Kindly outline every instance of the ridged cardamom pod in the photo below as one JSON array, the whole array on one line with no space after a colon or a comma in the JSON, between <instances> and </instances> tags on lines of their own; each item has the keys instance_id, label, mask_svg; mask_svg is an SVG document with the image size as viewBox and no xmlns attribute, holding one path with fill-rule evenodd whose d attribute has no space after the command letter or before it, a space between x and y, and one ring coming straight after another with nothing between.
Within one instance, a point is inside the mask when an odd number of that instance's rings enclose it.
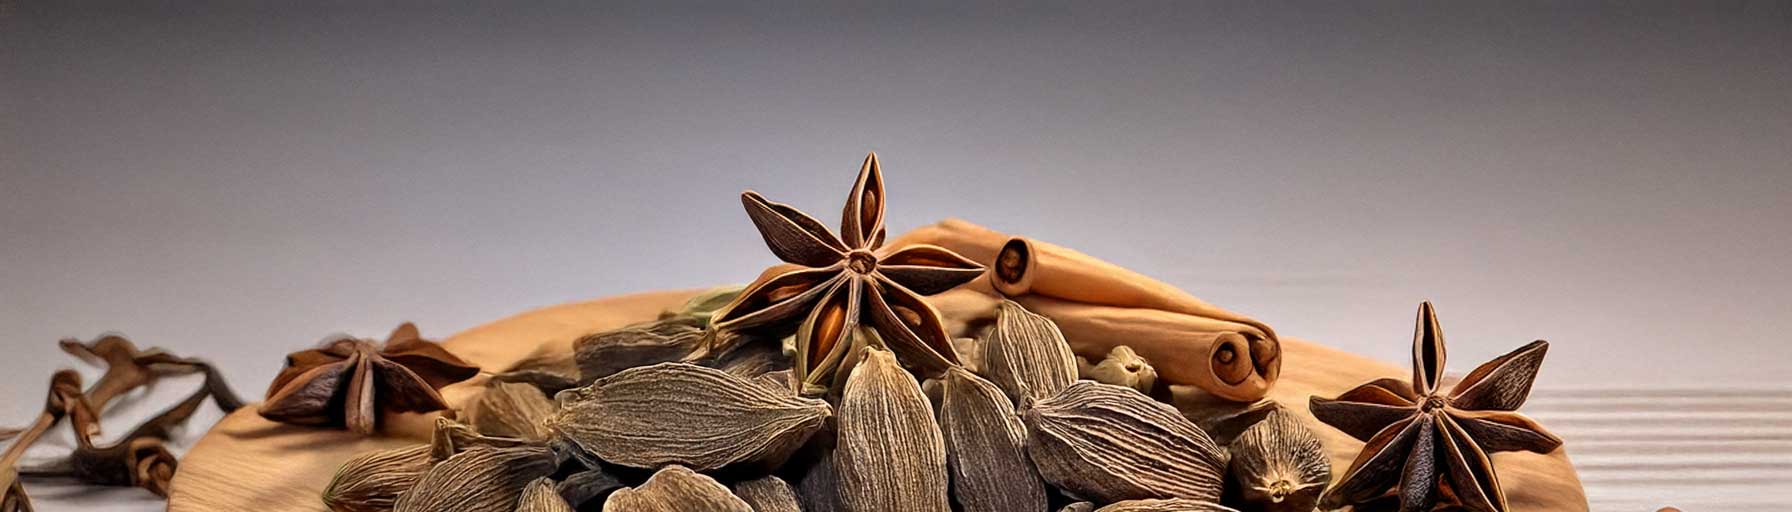
<instances>
[{"instance_id":1,"label":"ridged cardamom pod","mask_svg":"<svg viewBox=\"0 0 1792 512\"><path fill-rule=\"evenodd\" d=\"M941 430L934 419L932 409L915 379L900 366L889 351L868 347L846 381L840 401L837 445L833 453L833 463L843 504L848 511L876 511L948 512L946 456Z\"/></svg>"},{"instance_id":2,"label":"ridged cardamom pod","mask_svg":"<svg viewBox=\"0 0 1792 512\"><path fill-rule=\"evenodd\" d=\"M1105 503L1136 499L1183 498L1217 503L1221 496L1226 457L1206 434L1169 405L1154 401L1133 389L1080 380L1053 397L1041 401L1025 411L1023 419L1029 430L1027 452L1043 478L1074 497Z\"/></svg>"},{"instance_id":3,"label":"ridged cardamom pod","mask_svg":"<svg viewBox=\"0 0 1792 512\"><path fill-rule=\"evenodd\" d=\"M334 512L384 512L393 509L399 495L410 489L431 468L430 445L420 444L401 448L370 451L351 458L340 467L322 494L324 503Z\"/></svg>"},{"instance_id":4,"label":"ridged cardamom pod","mask_svg":"<svg viewBox=\"0 0 1792 512\"><path fill-rule=\"evenodd\" d=\"M839 458L833 455L833 448L821 448L819 457L808 466L796 484L797 495L803 512L836 512L846 509L841 499L838 476L833 465Z\"/></svg>"},{"instance_id":5,"label":"ridged cardamom pod","mask_svg":"<svg viewBox=\"0 0 1792 512\"><path fill-rule=\"evenodd\" d=\"M619 479L601 469L588 469L568 476L557 485L557 491L564 500L575 508L582 508L588 503L602 503L597 500L606 496L615 490L625 487Z\"/></svg>"},{"instance_id":6,"label":"ridged cardamom pod","mask_svg":"<svg viewBox=\"0 0 1792 512\"><path fill-rule=\"evenodd\" d=\"M588 383L630 368L683 360L701 348L704 330L701 323L687 317L672 317L666 319L585 336L574 342L574 360L579 370L581 382Z\"/></svg>"},{"instance_id":7,"label":"ridged cardamom pod","mask_svg":"<svg viewBox=\"0 0 1792 512\"><path fill-rule=\"evenodd\" d=\"M1330 460L1316 436L1292 415L1278 407L1256 424L1244 430L1229 448L1231 456L1230 471L1240 502L1252 510L1279 512L1310 512L1314 509L1320 496L1331 480Z\"/></svg>"},{"instance_id":8,"label":"ridged cardamom pod","mask_svg":"<svg viewBox=\"0 0 1792 512\"><path fill-rule=\"evenodd\" d=\"M666 363L626 370L584 387L560 393L561 410L552 423L560 434L603 461L631 467L654 468L677 463L703 472L742 463L766 467L779 466L815 432L823 427L831 412L827 402L783 393L722 371L685 363Z\"/></svg>"},{"instance_id":9,"label":"ridged cardamom pod","mask_svg":"<svg viewBox=\"0 0 1792 512\"><path fill-rule=\"evenodd\" d=\"M1176 498L1178 499L1153 499L1121 501L1099 508L1095 512L1239 512L1230 508L1206 501Z\"/></svg>"},{"instance_id":10,"label":"ridged cardamom pod","mask_svg":"<svg viewBox=\"0 0 1792 512\"><path fill-rule=\"evenodd\" d=\"M524 383L502 382L494 380L487 384L486 388L473 402L469 411L469 421L478 432L485 435L535 440L545 440L553 433L546 423L557 411L556 405L536 386Z\"/></svg>"},{"instance_id":11,"label":"ridged cardamom pod","mask_svg":"<svg viewBox=\"0 0 1792 512\"><path fill-rule=\"evenodd\" d=\"M760 478L738 482L733 487L734 494L748 504L756 512L802 512L794 491L790 485L776 476L765 476Z\"/></svg>"},{"instance_id":12,"label":"ridged cardamom pod","mask_svg":"<svg viewBox=\"0 0 1792 512\"><path fill-rule=\"evenodd\" d=\"M686 467L674 465L659 470L639 487L619 489L610 494L603 507L603 512L685 512L694 511L717 512L752 512L752 508L721 484L708 476L699 474Z\"/></svg>"},{"instance_id":13,"label":"ridged cardamom pod","mask_svg":"<svg viewBox=\"0 0 1792 512\"><path fill-rule=\"evenodd\" d=\"M447 459L456 454L473 447L506 448L533 446L540 443L523 439L506 437L489 436L479 433L471 426L446 418L437 418L429 447L432 464Z\"/></svg>"},{"instance_id":14,"label":"ridged cardamom pod","mask_svg":"<svg viewBox=\"0 0 1792 512\"><path fill-rule=\"evenodd\" d=\"M1023 407L1032 402L1053 396L1076 380L1078 375L1075 356L1056 325L1049 319L1031 312L1015 302L1003 300L997 308L997 320L982 346L981 364L982 374L1004 391L1017 406Z\"/></svg>"},{"instance_id":15,"label":"ridged cardamom pod","mask_svg":"<svg viewBox=\"0 0 1792 512\"><path fill-rule=\"evenodd\" d=\"M508 512L514 509L525 487L533 480L551 474L556 468L552 454L544 447L522 447L500 448L477 446L462 451L436 464L418 480L414 486L400 496L393 510L397 512L426 512L443 511L466 512Z\"/></svg>"},{"instance_id":16,"label":"ridged cardamom pod","mask_svg":"<svg viewBox=\"0 0 1792 512\"><path fill-rule=\"evenodd\" d=\"M944 438L954 496L964 512L1009 511L1035 512L1045 510L1048 505L1044 485L1025 453L1026 429L1014 411L1013 403L993 384L961 368L950 368L940 380L939 422Z\"/></svg>"},{"instance_id":17,"label":"ridged cardamom pod","mask_svg":"<svg viewBox=\"0 0 1792 512\"><path fill-rule=\"evenodd\" d=\"M1082 378L1102 383L1132 388L1148 395L1152 394L1157 378L1157 371L1129 346L1117 345L1102 360L1087 364L1079 357L1079 373Z\"/></svg>"},{"instance_id":18,"label":"ridged cardamom pod","mask_svg":"<svg viewBox=\"0 0 1792 512\"><path fill-rule=\"evenodd\" d=\"M1096 508L1093 503L1085 501L1068 504L1061 508L1060 508L1058 512L1094 512Z\"/></svg>"},{"instance_id":19,"label":"ridged cardamom pod","mask_svg":"<svg viewBox=\"0 0 1792 512\"><path fill-rule=\"evenodd\" d=\"M516 505L515 512L574 512L574 508L559 494L553 481L544 477L535 480L526 486Z\"/></svg>"}]
</instances>

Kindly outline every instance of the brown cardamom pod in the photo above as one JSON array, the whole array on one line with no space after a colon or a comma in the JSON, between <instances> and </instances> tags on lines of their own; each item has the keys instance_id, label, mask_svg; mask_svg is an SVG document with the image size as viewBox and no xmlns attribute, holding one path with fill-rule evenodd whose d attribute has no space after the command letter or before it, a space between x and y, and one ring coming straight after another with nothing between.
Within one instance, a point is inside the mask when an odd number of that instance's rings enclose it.
<instances>
[{"instance_id":1,"label":"brown cardamom pod","mask_svg":"<svg viewBox=\"0 0 1792 512\"><path fill-rule=\"evenodd\" d=\"M1068 494L1098 502L1114 502L1133 499L1178 498L1217 502L1221 495L1226 456L1205 433L1170 406L1155 401L1132 389L1079 380L1054 397L1041 401L1025 411L1023 419L1029 430L1027 450L1043 478Z\"/></svg>"},{"instance_id":2,"label":"brown cardamom pod","mask_svg":"<svg viewBox=\"0 0 1792 512\"><path fill-rule=\"evenodd\" d=\"M960 368L950 368L941 379L939 421L945 443L954 496L965 512L1004 511L1041 511L1047 508L1047 499L1043 483L1025 453L1026 429L1014 411L1012 403L994 384Z\"/></svg>"},{"instance_id":3,"label":"brown cardamom pod","mask_svg":"<svg viewBox=\"0 0 1792 512\"><path fill-rule=\"evenodd\" d=\"M1210 502L1198 500L1176 498L1174 499L1154 499L1119 501L1100 508L1095 512L1239 512L1233 509Z\"/></svg>"},{"instance_id":4,"label":"brown cardamom pod","mask_svg":"<svg viewBox=\"0 0 1792 512\"><path fill-rule=\"evenodd\" d=\"M702 348L703 326L687 317L672 317L667 319L585 336L574 342L574 359L579 369L581 382L588 383L629 368L682 360Z\"/></svg>"},{"instance_id":5,"label":"brown cardamom pod","mask_svg":"<svg viewBox=\"0 0 1792 512\"><path fill-rule=\"evenodd\" d=\"M546 423L557 411L556 405L536 386L524 383L494 381L489 382L482 394L474 400L469 411L469 421L480 434L540 441L548 438L552 433Z\"/></svg>"},{"instance_id":6,"label":"brown cardamom pod","mask_svg":"<svg viewBox=\"0 0 1792 512\"><path fill-rule=\"evenodd\" d=\"M733 487L734 494L748 504L754 512L802 512L792 487L783 480L775 476L765 476L760 478L738 482Z\"/></svg>"},{"instance_id":7,"label":"brown cardamom pod","mask_svg":"<svg viewBox=\"0 0 1792 512\"><path fill-rule=\"evenodd\" d=\"M868 347L846 381L840 402L838 421L838 443L832 459L843 504L847 510L948 512L946 457L942 433L932 414L932 409L915 379L897 363L891 352Z\"/></svg>"},{"instance_id":8,"label":"brown cardamom pod","mask_svg":"<svg viewBox=\"0 0 1792 512\"><path fill-rule=\"evenodd\" d=\"M324 491L323 502L334 512L383 512L392 510L400 494L410 489L431 468L430 445L420 444L401 448L370 451L356 456L344 462Z\"/></svg>"},{"instance_id":9,"label":"brown cardamom pod","mask_svg":"<svg viewBox=\"0 0 1792 512\"><path fill-rule=\"evenodd\" d=\"M1328 456L1314 433L1289 413L1277 407L1261 421L1245 430L1229 447L1231 456L1230 471L1240 501L1251 509L1275 512L1310 512L1314 509L1321 494L1331 480L1331 470Z\"/></svg>"},{"instance_id":10,"label":"brown cardamom pod","mask_svg":"<svg viewBox=\"0 0 1792 512\"><path fill-rule=\"evenodd\" d=\"M823 427L831 412L826 401L798 397L718 370L685 363L664 363L626 370L584 387L560 393L561 409L552 426L584 450L607 462L631 467L654 468L676 463L705 472L743 462L771 468L781 464L815 432Z\"/></svg>"},{"instance_id":11,"label":"brown cardamom pod","mask_svg":"<svg viewBox=\"0 0 1792 512\"><path fill-rule=\"evenodd\" d=\"M682 512L695 511L718 512L753 512L752 508L717 481L683 466L673 465L661 469L639 487L619 489L610 494L603 507L603 512Z\"/></svg>"},{"instance_id":12,"label":"brown cardamom pod","mask_svg":"<svg viewBox=\"0 0 1792 512\"><path fill-rule=\"evenodd\" d=\"M1093 503L1084 501L1068 504L1061 508L1058 512L1094 512L1096 508Z\"/></svg>"},{"instance_id":13,"label":"brown cardamom pod","mask_svg":"<svg viewBox=\"0 0 1792 512\"><path fill-rule=\"evenodd\" d=\"M1016 405L1023 407L1032 402L1053 396L1076 380L1078 375L1075 357L1056 325L1048 318L1032 313L1013 301L1004 300L998 305L996 322L983 344L983 352L980 358L982 374L1003 390Z\"/></svg>"},{"instance_id":14,"label":"brown cardamom pod","mask_svg":"<svg viewBox=\"0 0 1792 512\"><path fill-rule=\"evenodd\" d=\"M399 497L393 510L399 512L453 511L458 512L508 512L513 510L525 487L533 480L551 474L556 468L553 457L546 447L521 447L499 448L476 446L464 450L436 464L419 479L414 486Z\"/></svg>"},{"instance_id":15,"label":"brown cardamom pod","mask_svg":"<svg viewBox=\"0 0 1792 512\"><path fill-rule=\"evenodd\" d=\"M554 482L546 477L538 478L527 485L518 500L515 512L574 512L573 508L559 493Z\"/></svg>"}]
</instances>

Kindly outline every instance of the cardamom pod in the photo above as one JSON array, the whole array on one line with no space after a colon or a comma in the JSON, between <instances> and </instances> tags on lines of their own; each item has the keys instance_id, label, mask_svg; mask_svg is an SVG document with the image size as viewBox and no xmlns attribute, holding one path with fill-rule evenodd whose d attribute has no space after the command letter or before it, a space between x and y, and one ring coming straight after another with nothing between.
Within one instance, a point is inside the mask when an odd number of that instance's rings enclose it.
<instances>
[{"instance_id":1,"label":"cardamom pod","mask_svg":"<svg viewBox=\"0 0 1792 512\"><path fill-rule=\"evenodd\" d=\"M997 306L997 320L984 342L981 358L982 374L1004 391L1017 406L1023 407L1032 402L1053 396L1077 379L1077 368L1074 354L1056 325L1048 318L1032 313L1013 301L1004 300Z\"/></svg>"},{"instance_id":2,"label":"cardamom pod","mask_svg":"<svg viewBox=\"0 0 1792 512\"><path fill-rule=\"evenodd\" d=\"M639 487L619 489L610 494L603 507L603 512L680 512L695 511L718 512L752 512L752 508L717 481L683 466L671 465L658 471Z\"/></svg>"},{"instance_id":3,"label":"cardamom pod","mask_svg":"<svg viewBox=\"0 0 1792 512\"><path fill-rule=\"evenodd\" d=\"M744 378L753 378L766 373L791 369L793 365L793 358L784 352L780 341L767 338L756 338L751 340L716 348L717 352L709 354L702 358L702 365L719 369Z\"/></svg>"},{"instance_id":4,"label":"cardamom pod","mask_svg":"<svg viewBox=\"0 0 1792 512\"><path fill-rule=\"evenodd\" d=\"M1027 450L1043 478L1058 488L1077 497L1105 503L1134 499L1181 498L1217 502L1221 495L1226 456L1206 434L1169 405L1159 403L1132 389L1080 380L1057 395L1038 402L1025 411L1023 420L1029 431Z\"/></svg>"},{"instance_id":5,"label":"cardamom pod","mask_svg":"<svg viewBox=\"0 0 1792 512\"><path fill-rule=\"evenodd\" d=\"M840 401L837 445L832 459L843 504L847 510L948 512L946 456L941 430L933 418L932 409L915 379L897 363L891 352L877 348L866 348L846 381Z\"/></svg>"},{"instance_id":6,"label":"cardamom pod","mask_svg":"<svg viewBox=\"0 0 1792 512\"><path fill-rule=\"evenodd\" d=\"M625 487L618 478L601 469L591 469L576 473L567 477L557 485L557 492L566 502L575 508L582 508L588 503L595 503L615 490Z\"/></svg>"},{"instance_id":7,"label":"cardamom pod","mask_svg":"<svg viewBox=\"0 0 1792 512\"><path fill-rule=\"evenodd\" d=\"M472 447L510 448L536 445L536 442L515 438L488 436L478 433L473 427L447 418L437 418L430 445L430 455L432 463L441 461Z\"/></svg>"},{"instance_id":8,"label":"cardamom pod","mask_svg":"<svg viewBox=\"0 0 1792 512\"><path fill-rule=\"evenodd\" d=\"M1240 502L1252 510L1280 512L1310 512L1314 509L1321 494L1331 480L1331 470L1328 456L1313 432L1303 425L1291 414L1277 407L1261 421L1245 430L1229 448L1231 456L1230 473Z\"/></svg>"},{"instance_id":9,"label":"cardamom pod","mask_svg":"<svg viewBox=\"0 0 1792 512\"><path fill-rule=\"evenodd\" d=\"M740 463L776 468L824 424L831 413L827 402L782 393L722 371L685 363L666 363L626 370L597 381L589 386L560 393L561 410L550 425L585 451L605 461L629 467L654 468L678 463L704 472Z\"/></svg>"},{"instance_id":10,"label":"cardamom pod","mask_svg":"<svg viewBox=\"0 0 1792 512\"><path fill-rule=\"evenodd\" d=\"M518 500L515 512L574 512L573 507L559 494L553 481L547 477L538 478L527 485Z\"/></svg>"},{"instance_id":11,"label":"cardamom pod","mask_svg":"<svg viewBox=\"0 0 1792 512\"><path fill-rule=\"evenodd\" d=\"M1102 360L1091 364L1079 357L1079 374L1081 378L1103 383L1135 389L1149 396L1153 392L1157 377L1157 371L1130 347L1125 345L1116 345Z\"/></svg>"},{"instance_id":12,"label":"cardamom pod","mask_svg":"<svg viewBox=\"0 0 1792 512\"><path fill-rule=\"evenodd\" d=\"M556 413L557 408L540 389L531 384L494 381L489 382L484 390L472 403L469 412L469 421L478 432L485 435L533 440L546 440L552 433L545 422Z\"/></svg>"},{"instance_id":13,"label":"cardamom pod","mask_svg":"<svg viewBox=\"0 0 1792 512\"><path fill-rule=\"evenodd\" d=\"M803 512L834 512L846 510L842 502L838 475L833 464L839 459L832 454L836 450L830 446L818 450L818 458L806 468L797 484L797 493Z\"/></svg>"},{"instance_id":14,"label":"cardamom pod","mask_svg":"<svg viewBox=\"0 0 1792 512\"><path fill-rule=\"evenodd\" d=\"M324 491L322 500L334 512L384 512L392 509L400 495L411 488L431 467L430 445L421 444L400 448L365 452L349 459L337 471Z\"/></svg>"},{"instance_id":15,"label":"cardamom pod","mask_svg":"<svg viewBox=\"0 0 1792 512\"><path fill-rule=\"evenodd\" d=\"M1093 503L1084 501L1068 504L1061 508L1058 512L1094 512L1096 508Z\"/></svg>"},{"instance_id":16,"label":"cardamom pod","mask_svg":"<svg viewBox=\"0 0 1792 512\"><path fill-rule=\"evenodd\" d=\"M1013 403L993 384L961 368L949 368L940 380L939 421L945 443L954 497L965 512L1002 511L1038 512L1047 508L1047 499L1043 483L1025 453L1026 429L1014 411Z\"/></svg>"},{"instance_id":17,"label":"cardamom pod","mask_svg":"<svg viewBox=\"0 0 1792 512\"><path fill-rule=\"evenodd\" d=\"M745 287L738 285L730 285L710 289L699 293L689 299L676 310L666 312L665 317L689 317L699 322L697 326L706 327L713 314L734 300Z\"/></svg>"},{"instance_id":18,"label":"cardamom pod","mask_svg":"<svg viewBox=\"0 0 1792 512\"><path fill-rule=\"evenodd\" d=\"M779 477L770 475L754 479L737 482L733 487L734 494L745 502L756 512L802 512L792 487Z\"/></svg>"},{"instance_id":19,"label":"cardamom pod","mask_svg":"<svg viewBox=\"0 0 1792 512\"><path fill-rule=\"evenodd\" d=\"M682 360L701 349L704 330L689 318L672 317L666 319L585 336L574 341L574 358L580 373L580 382L588 383L611 375L629 368Z\"/></svg>"},{"instance_id":20,"label":"cardamom pod","mask_svg":"<svg viewBox=\"0 0 1792 512\"><path fill-rule=\"evenodd\" d=\"M525 487L533 480L549 475L556 470L552 454L544 447L520 447L500 448L476 446L464 450L436 464L418 480L414 486L399 497L393 510L397 512L422 512L451 510L457 512L508 512L514 509Z\"/></svg>"},{"instance_id":21,"label":"cardamom pod","mask_svg":"<svg viewBox=\"0 0 1792 512\"><path fill-rule=\"evenodd\" d=\"M1206 501L1178 498L1172 499L1152 499L1120 501L1097 509L1096 512L1239 512L1230 508Z\"/></svg>"}]
</instances>

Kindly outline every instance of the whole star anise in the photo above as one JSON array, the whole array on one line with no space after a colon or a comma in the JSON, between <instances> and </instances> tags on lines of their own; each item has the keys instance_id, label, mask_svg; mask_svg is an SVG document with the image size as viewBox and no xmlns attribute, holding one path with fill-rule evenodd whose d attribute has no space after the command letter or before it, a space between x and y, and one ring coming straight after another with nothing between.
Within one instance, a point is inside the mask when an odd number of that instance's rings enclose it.
<instances>
[{"instance_id":1,"label":"whole star anise","mask_svg":"<svg viewBox=\"0 0 1792 512\"><path fill-rule=\"evenodd\" d=\"M374 432L380 411L403 412L427 412L446 409L447 405L437 391L441 387L473 377L479 370L432 342L422 339L414 325L406 322L393 332L381 348L370 340L343 338L326 342L318 348L288 354L286 366L273 380L259 414L269 419L286 423L317 426L346 426L352 431L365 435Z\"/></svg>"},{"instance_id":2,"label":"whole star anise","mask_svg":"<svg viewBox=\"0 0 1792 512\"><path fill-rule=\"evenodd\" d=\"M1431 304L1425 301L1419 309L1413 345L1413 380L1409 384L1390 378L1373 381L1346 392L1334 399L1311 397L1310 409L1318 419L1366 443L1342 480L1322 498L1322 505L1331 508L1367 502L1395 491L1402 511L1428 511L1447 496L1457 505L1476 511L1506 511L1507 504L1488 453L1518 450L1547 453L1559 447L1562 441L1529 418L1514 412L1525 401L1549 345L1541 339L1475 368L1446 394L1439 389L1445 366L1445 341Z\"/></svg>"},{"instance_id":3,"label":"whole star anise","mask_svg":"<svg viewBox=\"0 0 1792 512\"><path fill-rule=\"evenodd\" d=\"M921 298L956 287L982 275L983 266L946 249L931 245L912 245L891 250L884 249L884 188L877 156L874 152L866 158L845 207L838 238L815 219L787 205L771 202L752 190L742 194L743 205L773 254L789 264L772 267L713 317L712 326L718 330L787 332L793 319L806 312L797 330L796 380L799 387L827 385L848 351L849 337L861 325L869 326L903 363L926 372L937 372L960 363L936 310Z\"/></svg>"}]
</instances>

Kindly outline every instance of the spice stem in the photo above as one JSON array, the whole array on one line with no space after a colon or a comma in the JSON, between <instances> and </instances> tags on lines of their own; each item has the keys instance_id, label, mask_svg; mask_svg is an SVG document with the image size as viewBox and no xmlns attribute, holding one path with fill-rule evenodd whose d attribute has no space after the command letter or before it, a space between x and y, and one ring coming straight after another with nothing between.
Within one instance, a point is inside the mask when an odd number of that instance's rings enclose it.
<instances>
[{"instance_id":1,"label":"spice stem","mask_svg":"<svg viewBox=\"0 0 1792 512\"><path fill-rule=\"evenodd\" d=\"M49 430L57 420L57 415L45 410L35 421L32 425L20 433L15 441L9 446L4 455L0 455L0 468L12 467L23 455L26 450L43 434Z\"/></svg>"}]
</instances>

